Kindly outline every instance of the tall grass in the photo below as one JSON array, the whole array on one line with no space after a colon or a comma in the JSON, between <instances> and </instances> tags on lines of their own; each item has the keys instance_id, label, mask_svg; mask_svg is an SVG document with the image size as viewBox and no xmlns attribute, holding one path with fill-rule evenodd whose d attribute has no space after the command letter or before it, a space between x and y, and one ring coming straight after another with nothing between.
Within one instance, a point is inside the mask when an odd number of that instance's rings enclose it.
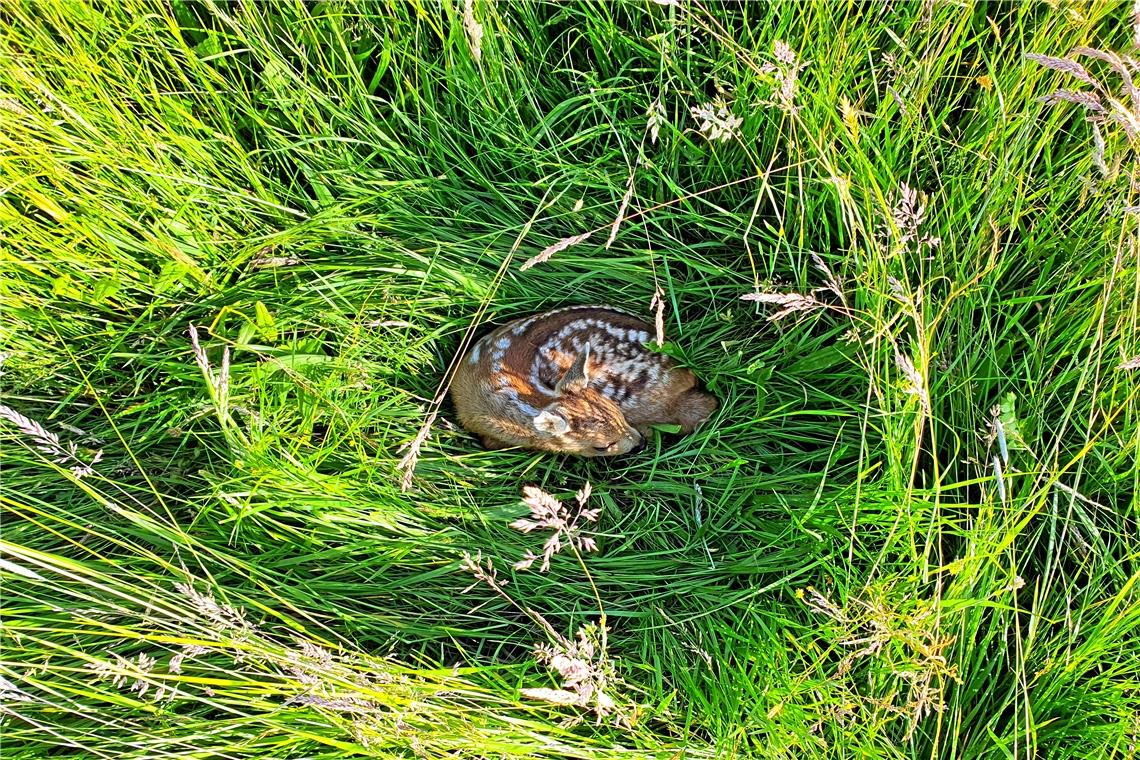
<instances>
[{"instance_id":1,"label":"tall grass","mask_svg":"<svg viewBox=\"0 0 1140 760\"><path fill-rule=\"evenodd\" d=\"M0 162L3 522L0 712L4 757L758 757L1133 758L1140 742L1140 542L1137 538L1140 283L1133 62L1073 50L1133 52L1132 7L1121 4L551 3L241 3L131 0L111 5L47 1L9 4L0 15ZM611 302L649 315L660 289L668 350L694 369L723 406L694 436L660 435L645 454L602 462L481 449L434 400L460 343L484 324L568 303ZM598 521L577 525L596 545L569 543L542 567L514 567L550 535L516 530L526 484L566 503L587 482ZM415 442L413 488L403 491L399 461Z\"/></svg>"}]
</instances>

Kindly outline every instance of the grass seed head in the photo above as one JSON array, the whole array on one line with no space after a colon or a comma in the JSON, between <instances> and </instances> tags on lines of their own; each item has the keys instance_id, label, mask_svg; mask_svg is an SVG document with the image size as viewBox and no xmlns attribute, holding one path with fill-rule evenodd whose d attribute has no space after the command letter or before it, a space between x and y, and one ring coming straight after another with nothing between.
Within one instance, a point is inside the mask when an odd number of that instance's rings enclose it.
<instances>
[{"instance_id":1,"label":"grass seed head","mask_svg":"<svg viewBox=\"0 0 1140 760\"><path fill-rule=\"evenodd\" d=\"M573 511L552 495L535 486L524 486L523 491L523 502L530 510L530 516L512 521L509 526L524 533L540 530L553 531L544 543L541 555L537 555L527 549L523 558L512 565L517 570L528 569L541 557L540 573L549 571L551 558L568 545L582 553L590 553L597 550L596 541L591 537L583 534L581 522L596 522L601 509L586 509L586 504L592 493L592 485L588 482L576 493L577 510Z\"/></svg>"},{"instance_id":2,"label":"grass seed head","mask_svg":"<svg viewBox=\"0 0 1140 760\"><path fill-rule=\"evenodd\" d=\"M698 122L698 132L711 142L723 142L740 137L740 128L743 122L742 118L734 115L725 104L719 101L713 101L689 108L694 120Z\"/></svg>"},{"instance_id":3,"label":"grass seed head","mask_svg":"<svg viewBox=\"0 0 1140 760\"><path fill-rule=\"evenodd\" d=\"M1100 84L1080 63L1069 58L1051 56L1033 53L1028 53L1026 58L1035 62L1048 69L1067 74L1082 82L1100 88Z\"/></svg>"},{"instance_id":4,"label":"grass seed head","mask_svg":"<svg viewBox=\"0 0 1140 760\"><path fill-rule=\"evenodd\" d=\"M786 294L778 293L751 293L740 296L741 300L777 306L782 308L768 317L766 321L775 322L794 313L815 311L823 306L814 296L790 293Z\"/></svg>"},{"instance_id":5,"label":"grass seed head","mask_svg":"<svg viewBox=\"0 0 1140 760\"><path fill-rule=\"evenodd\" d=\"M1063 89L1058 89L1043 98L1044 103L1053 104L1060 102L1068 102L1080 105L1094 113L1102 113L1106 110L1098 94L1088 92Z\"/></svg>"},{"instance_id":6,"label":"grass seed head","mask_svg":"<svg viewBox=\"0 0 1140 760\"><path fill-rule=\"evenodd\" d=\"M176 583L175 588L203 621L214 633L226 633L244 635L254 631L256 627L247 621L243 610L226 604L219 603L211 592L200 592L188 583Z\"/></svg>"},{"instance_id":7,"label":"grass seed head","mask_svg":"<svg viewBox=\"0 0 1140 760\"><path fill-rule=\"evenodd\" d=\"M626 211L633 194L636 171L636 167L630 171L626 190L621 200L617 214L612 225L604 247L608 250L615 239L621 224L624 220Z\"/></svg>"},{"instance_id":8,"label":"grass seed head","mask_svg":"<svg viewBox=\"0 0 1140 760\"><path fill-rule=\"evenodd\" d=\"M558 674L562 682L562 689L522 689L523 695L561 706L574 706L586 708L595 713L599 719L608 716L616 707L616 703L606 691L613 678L613 670L604 645L604 632L597 624L589 623L579 628L574 639L563 639L553 644L537 644L534 651L535 659Z\"/></svg>"},{"instance_id":9,"label":"grass seed head","mask_svg":"<svg viewBox=\"0 0 1140 760\"><path fill-rule=\"evenodd\" d=\"M648 110L647 129L649 130L651 143L655 145L658 140L661 126L667 122L667 116L664 106L661 102L660 96L653 101Z\"/></svg>"},{"instance_id":10,"label":"grass seed head","mask_svg":"<svg viewBox=\"0 0 1140 760\"><path fill-rule=\"evenodd\" d=\"M464 0L463 22L465 31L468 39L470 49L473 59L477 62L481 62L482 48L482 44L484 33L483 25L476 20L474 13L474 8L475 0Z\"/></svg>"},{"instance_id":11,"label":"grass seed head","mask_svg":"<svg viewBox=\"0 0 1140 760\"><path fill-rule=\"evenodd\" d=\"M665 343L664 311L666 304L663 291L658 285L650 302L650 310L654 313L655 341L659 346Z\"/></svg>"},{"instance_id":12,"label":"grass seed head","mask_svg":"<svg viewBox=\"0 0 1140 760\"><path fill-rule=\"evenodd\" d=\"M5 405L0 405L0 419L4 419L16 426L29 441L35 449L51 458L54 463L67 466L74 476L81 479L93 475L96 471L94 466L102 460L103 453L101 449L94 453L89 460L85 461L79 456L79 446L73 441L63 445L57 434L46 429L43 425Z\"/></svg>"},{"instance_id":13,"label":"grass seed head","mask_svg":"<svg viewBox=\"0 0 1140 760\"><path fill-rule=\"evenodd\" d=\"M773 45L773 57L776 63L766 63L760 69L773 78L774 89L768 104L791 114L799 113L799 107L795 102L798 90L799 74L808 64L797 62L797 52L783 40L777 40Z\"/></svg>"},{"instance_id":14,"label":"grass seed head","mask_svg":"<svg viewBox=\"0 0 1140 760\"><path fill-rule=\"evenodd\" d=\"M903 354L896 348L895 353L895 361L898 368L902 373L906 381L903 392L917 397L924 413L929 414L931 409L929 397L926 388L926 384L922 375L917 369L911 359Z\"/></svg>"},{"instance_id":15,"label":"grass seed head","mask_svg":"<svg viewBox=\"0 0 1140 760\"><path fill-rule=\"evenodd\" d=\"M524 271L531 268L536 265L550 260L553 255L583 242L591 237L594 231L589 231L584 233L567 237L560 240L544 249L537 255L529 259L521 265L520 270Z\"/></svg>"}]
</instances>

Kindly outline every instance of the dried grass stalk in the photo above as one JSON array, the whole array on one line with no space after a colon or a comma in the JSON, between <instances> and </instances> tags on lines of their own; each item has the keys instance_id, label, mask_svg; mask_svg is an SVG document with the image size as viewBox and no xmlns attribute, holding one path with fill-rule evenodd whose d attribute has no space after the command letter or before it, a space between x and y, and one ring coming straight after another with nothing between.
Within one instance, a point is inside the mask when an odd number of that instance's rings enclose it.
<instances>
[{"instance_id":1,"label":"dried grass stalk","mask_svg":"<svg viewBox=\"0 0 1140 760\"><path fill-rule=\"evenodd\" d=\"M605 244L605 249L609 249L617 234L632 196L634 188L635 169L630 172L626 190L621 201L617 215L611 227L610 232Z\"/></svg>"},{"instance_id":2,"label":"dried grass stalk","mask_svg":"<svg viewBox=\"0 0 1140 760\"><path fill-rule=\"evenodd\" d=\"M655 336L656 343L660 346L664 344L665 340L664 315L665 304L664 293L658 285L650 302L650 310L654 312Z\"/></svg>"},{"instance_id":3,"label":"dried grass stalk","mask_svg":"<svg viewBox=\"0 0 1140 760\"><path fill-rule=\"evenodd\" d=\"M269 257L253 259L250 263L251 268L256 269L276 268L297 265L301 263L301 259L290 256L284 257Z\"/></svg>"},{"instance_id":4,"label":"dried grass stalk","mask_svg":"<svg viewBox=\"0 0 1140 760\"><path fill-rule=\"evenodd\" d=\"M431 429L438 415L438 409L430 414L412 441L404 447L407 452L396 467L401 473L401 490L405 492L410 489L413 481L415 468L418 461L421 447L430 436Z\"/></svg>"},{"instance_id":5,"label":"dried grass stalk","mask_svg":"<svg viewBox=\"0 0 1140 760\"><path fill-rule=\"evenodd\" d=\"M538 264L548 261L553 255L583 242L593 235L593 230L588 232L564 238L549 246L542 251L537 255L529 259L521 265L520 270L524 271Z\"/></svg>"},{"instance_id":6,"label":"dried grass stalk","mask_svg":"<svg viewBox=\"0 0 1140 760\"><path fill-rule=\"evenodd\" d=\"M767 318L767 321L777 321L793 313L809 311L823 307L824 304L811 295L771 293L751 293L740 296L741 300L780 306L781 310Z\"/></svg>"}]
</instances>

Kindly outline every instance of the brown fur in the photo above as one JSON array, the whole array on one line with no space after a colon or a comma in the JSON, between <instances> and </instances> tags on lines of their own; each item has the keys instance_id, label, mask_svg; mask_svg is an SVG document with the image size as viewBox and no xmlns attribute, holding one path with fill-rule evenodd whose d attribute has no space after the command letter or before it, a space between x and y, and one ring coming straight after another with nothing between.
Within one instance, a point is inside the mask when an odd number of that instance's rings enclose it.
<instances>
[{"instance_id":1,"label":"brown fur","mask_svg":"<svg viewBox=\"0 0 1140 760\"><path fill-rule=\"evenodd\" d=\"M481 437L487 448L514 446L586 456L606 456L626 453L641 446L652 424L678 424L687 434L708 418L719 406L715 398L696 389L697 378L670 358L644 349L652 330L646 322L607 306L583 306L557 310L515 321L498 328L474 343L461 361L450 390L462 426Z\"/></svg>"}]
</instances>

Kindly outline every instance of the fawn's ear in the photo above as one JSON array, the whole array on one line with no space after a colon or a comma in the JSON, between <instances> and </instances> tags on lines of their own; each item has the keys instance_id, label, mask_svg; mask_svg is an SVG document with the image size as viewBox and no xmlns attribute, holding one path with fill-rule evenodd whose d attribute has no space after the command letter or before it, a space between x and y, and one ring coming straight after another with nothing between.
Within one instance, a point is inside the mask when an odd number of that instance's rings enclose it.
<instances>
[{"instance_id":1,"label":"fawn's ear","mask_svg":"<svg viewBox=\"0 0 1140 760\"><path fill-rule=\"evenodd\" d=\"M587 343L572 365L556 385L555 392L559 395L567 391L578 392L585 390L590 380L588 369L588 363L590 355L590 345Z\"/></svg>"},{"instance_id":2,"label":"fawn's ear","mask_svg":"<svg viewBox=\"0 0 1140 760\"><path fill-rule=\"evenodd\" d=\"M559 413L557 405L551 405L542 411L532 419L535 429L552 435L561 435L567 433L570 428L569 423L563 415Z\"/></svg>"}]
</instances>

